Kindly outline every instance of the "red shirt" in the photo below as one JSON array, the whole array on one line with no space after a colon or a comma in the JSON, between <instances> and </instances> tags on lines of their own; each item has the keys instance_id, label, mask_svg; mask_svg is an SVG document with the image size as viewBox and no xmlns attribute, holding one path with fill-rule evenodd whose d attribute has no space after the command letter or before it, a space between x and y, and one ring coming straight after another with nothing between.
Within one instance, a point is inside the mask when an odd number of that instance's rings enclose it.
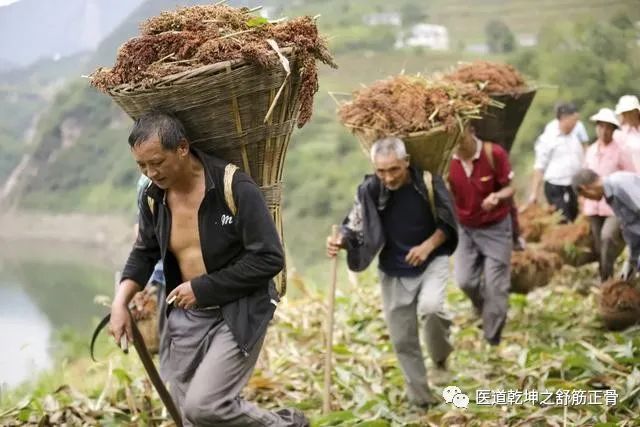
<instances>
[{"instance_id":1,"label":"red shirt","mask_svg":"<svg viewBox=\"0 0 640 427\"><path fill-rule=\"evenodd\" d=\"M492 144L493 162L493 169L481 143L478 139L478 147L472 161L472 167L471 171L465 171L462 160L454 155L450 166L449 179L450 188L454 198L458 220L462 225L472 228L480 228L494 224L504 219L510 212L511 204L510 200L502 200L494 210L484 211L481 206L483 200L490 194L510 184L512 176L512 171L507 152L499 144Z\"/></svg>"}]
</instances>

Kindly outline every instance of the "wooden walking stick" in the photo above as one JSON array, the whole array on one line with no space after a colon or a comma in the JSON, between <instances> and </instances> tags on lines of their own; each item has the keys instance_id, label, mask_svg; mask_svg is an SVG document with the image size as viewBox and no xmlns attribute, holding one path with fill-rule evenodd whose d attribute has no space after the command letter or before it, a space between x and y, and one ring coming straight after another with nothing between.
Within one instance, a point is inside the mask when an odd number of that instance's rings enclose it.
<instances>
[{"instance_id":1,"label":"wooden walking stick","mask_svg":"<svg viewBox=\"0 0 640 427\"><path fill-rule=\"evenodd\" d=\"M332 362L333 329L335 296L337 276L337 266L338 258L336 254L331 261L331 282L329 292L327 296L328 300L326 338L327 336L325 357L324 378L323 405L323 413L326 414L330 412L331 408L331 401L330 392L331 384ZM338 236L338 226L333 224L331 237L334 241Z\"/></svg>"}]
</instances>

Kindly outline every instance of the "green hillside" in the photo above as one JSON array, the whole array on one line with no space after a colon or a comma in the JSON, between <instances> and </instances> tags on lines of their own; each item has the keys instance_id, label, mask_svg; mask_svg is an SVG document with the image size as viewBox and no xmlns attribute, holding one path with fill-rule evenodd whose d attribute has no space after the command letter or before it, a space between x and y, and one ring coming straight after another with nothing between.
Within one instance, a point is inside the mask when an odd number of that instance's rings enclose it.
<instances>
[{"instance_id":1,"label":"green hillside","mask_svg":"<svg viewBox=\"0 0 640 427\"><path fill-rule=\"evenodd\" d=\"M403 71L428 73L444 69L461 60L469 60L479 57L456 49L444 52L421 49L393 50L394 29L365 26L362 20L365 14L390 10L391 4L378 1L293 1L270 0L266 5L284 8L279 13L284 15L321 14L320 25L331 41L340 70L320 67L320 90L316 97L314 117L304 129L295 131L285 167L285 235L291 263L300 270L322 265L324 238L333 222L339 222L349 207L355 187L369 167L355 140L335 119L336 104L328 92L349 92L360 85ZM551 119L552 106L559 98L577 101L586 117L605 104L611 106L621 94L636 91L640 84L639 34L634 25L638 12L628 1L609 2L592 0L582 2L598 10L598 19L578 18L572 24L565 20L589 12L575 1L510 2L493 0L481 2L481 7L466 7L480 2L436 1L425 3L402 1L392 5L407 17L425 15L429 21L447 23L451 35L464 43L482 40L486 20L498 16L508 24L514 33L529 31L539 32L539 45L532 48L519 48L506 55L482 55L483 59L504 60L514 63L526 74L547 87L540 90L520 132L512 156L522 188L530 165L531 145L544 124ZM45 210L132 213L134 209L133 193L137 173L125 143L130 120L105 96L88 87L86 80L76 80L60 92L40 118L33 145L22 149L0 142L5 172L24 152L32 153L37 162L35 176L23 182L12 198L20 207ZM87 63L110 65L120 41L134 33L140 16L166 8L170 1L145 2L132 18L108 39ZM30 118L27 105L16 120L24 125ZM70 138L64 130L70 127L74 130ZM31 101L41 106L40 97Z\"/></svg>"}]
</instances>

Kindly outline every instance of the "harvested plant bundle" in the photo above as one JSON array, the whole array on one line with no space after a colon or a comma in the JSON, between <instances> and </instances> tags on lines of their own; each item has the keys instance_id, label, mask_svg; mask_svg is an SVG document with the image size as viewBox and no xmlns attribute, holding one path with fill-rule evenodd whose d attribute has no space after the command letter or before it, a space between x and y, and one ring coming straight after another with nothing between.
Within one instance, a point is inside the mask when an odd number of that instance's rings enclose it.
<instances>
[{"instance_id":1,"label":"harvested plant bundle","mask_svg":"<svg viewBox=\"0 0 640 427\"><path fill-rule=\"evenodd\" d=\"M601 293L598 306L599 312L607 328L614 330L619 330L640 322L640 291L629 282L612 279L601 285Z\"/></svg>"},{"instance_id":2,"label":"harvested plant bundle","mask_svg":"<svg viewBox=\"0 0 640 427\"><path fill-rule=\"evenodd\" d=\"M562 261L558 255L547 251L543 248L528 245L523 251L513 251L511 259L511 291L518 293L527 293L537 287L546 286L554 274L562 265Z\"/></svg>"},{"instance_id":3,"label":"harvested plant bundle","mask_svg":"<svg viewBox=\"0 0 640 427\"><path fill-rule=\"evenodd\" d=\"M158 312L157 308L158 294L158 287L149 285L145 287L143 291L136 293L130 304L131 315L136 322L150 353L154 354L158 353L159 346Z\"/></svg>"},{"instance_id":4,"label":"harvested plant bundle","mask_svg":"<svg viewBox=\"0 0 640 427\"><path fill-rule=\"evenodd\" d=\"M478 61L471 63L463 64L444 77L448 80L471 84L490 95L493 100L500 103L501 107L489 106L482 111L482 118L478 120L473 120L472 124L478 137L483 140L498 143L509 152L515 140L517 133L536 94L536 90L528 86L520 73L512 65L483 61Z\"/></svg>"},{"instance_id":5,"label":"harvested plant bundle","mask_svg":"<svg viewBox=\"0 0 640 427\"><path fill-rule=\"evenodd\" d=\"M444 77L448 80L472 84L476 85L479 89L490 94L515 94L524 92L529 89L523 76L512 66L508 64L478 60L471 63L465 63L461 64L453 71Z\"/></svg>"},{"instance_id":6,"label":"harvested plant bundle","mask_svg":"<svg viewBox=\"0 0 640 427\"><path fill-rule=\"evenodd\" d=\"M250 9L244 7L237 9L222 4L193 6L165 12L144 22L141 26L141 35L130 40L120 47L114 67L110 69L100 68L91 75L91 83L104 92L124 84L139 84L147 87L163 77L195 69L207 65L226 61L241 60L264 67L277 65L279 60L268 40L274 40L279 48L294 48L298 70L302 75L300 94L300 114L297 125L302 126L311 117L313 96L318 87L316 59L335 67L333 60L326 47L325 42L319 34L313 18L303 17L273 24L264 18L253 16Z\"/></svg>"},{"instance_id":7,"label":"harvested plant bundle","mask_svg":"<svg viewBox=\"0 0 640 427\"><path fill-rule=\"evenodd\" d=\"M554 210L552 207L536 204L531 206L522 213L520 213L518 218L522 236L524 237L527 242L540 242L542 236L560 224L562 219L562 216L560 212Z\"/></svg>"},{"instance_id":8,"label":"harvested plant bundle","mask_svg":"<svg viewBox=\"0 0 640 427\"><path fill-rule=\"evenodd\" d=\"M392 135L405 136L417 132L427 131L440 127L452 130L472 118L478 117L482 108L492 103L491 98L471 85L439 80L429 80L421 76L399 75L375 82L369 86L354 92L352 100L341 105L338 112L341 123L355 131L370 131L374 139Z\"/></svg>"},{"instance_id":9,"label":"harvested plant bundle","mask_svg":"<svg viewBox=\"0 0 640 427\"><path fill-rule=\"evenodd\" d=\"M545 249L556 253L562 258L564 263L573 266L580 266L595 260L589 222L585 217L579 216L574 223L567 224L563 224L555 226L542 236L541 242Z\"/></svg>"}]
</instances>

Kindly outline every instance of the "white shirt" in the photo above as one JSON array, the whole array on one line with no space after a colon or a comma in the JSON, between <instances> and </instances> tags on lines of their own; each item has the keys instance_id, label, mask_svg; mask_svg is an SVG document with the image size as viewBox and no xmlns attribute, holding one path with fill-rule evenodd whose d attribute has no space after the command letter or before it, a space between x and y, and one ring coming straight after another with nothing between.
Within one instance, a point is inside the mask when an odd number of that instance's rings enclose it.
<instances>
[{"instance_id":1,"label":"white shirt","mask_svg":"<svg viewBox=\"0 0 640 427\"><path fill-rule=\"evenodd\" d=\"M559 130L555 132L548 131L541 135L535 147L535 160L534 169L543 171L545 181L555 185L567 186L571 184L572 177L583 167L584 159L584 150L580 141L576 133L572 132L564 136Z\"/></svg>"},{"instance_id":2,"label":"white shirt","mask_svg":"<svg viewBox=\"0 0 640 427\"><path fill-rule=\"evenodd\" d=\"M581 143L585 143L589 142L589 136L584 125L581 121L578 121L574 127L571 133L578 138ZM546 125L543 133L548 133L550 132L556 135L559 131L559 123L558 119L554 119Z\"/></svg>"}]
</instances>

